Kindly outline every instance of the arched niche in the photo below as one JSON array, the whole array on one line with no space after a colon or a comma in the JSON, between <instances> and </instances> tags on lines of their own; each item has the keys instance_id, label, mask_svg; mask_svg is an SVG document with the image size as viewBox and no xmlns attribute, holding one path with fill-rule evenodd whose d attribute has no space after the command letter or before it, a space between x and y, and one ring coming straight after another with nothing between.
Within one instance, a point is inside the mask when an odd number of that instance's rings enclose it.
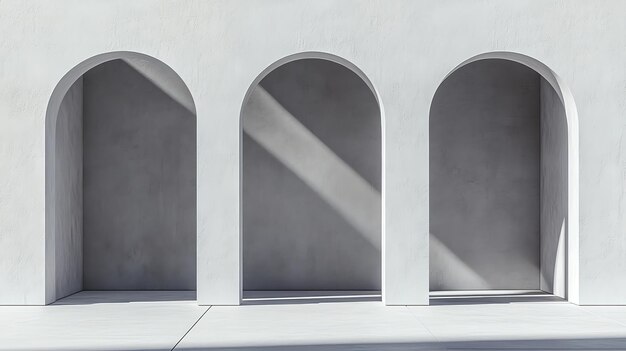
<instances>
[{"instance_id":1,"label":"arched niche","mask_svg":"<svg viewBox=\"0 0 626 351\"><path fill-rule=\"evenodd\" d=\"M383 286L383 272L382 247L384 239L382 220L383 194L383 110L373 85L361 70L342 58L325 53L307 52L286 57L270 65L253 81L245 95L240 114L241 146L241 233L240 238L241 290L256 290L251 296L293 297L319 291L362 291L376 296ZM274 294L266 291L283 291Z\"/></svg>"},{"instance_id":2,"label":"arched niche","mask_svg":"<svg viewBox=\"0 0 626 351\"><path fill-rule=\"evenodd\" d=\"M542 290L578 303L579 188L578 183L578 116L572 95L558 75L538 60L521 54L509 52L492 52L475 56L460 64L447 75L435 93L430 112L430 278L431 290L458 290L523 289Z\"/></svg>"},{"instance_id":3,"label":"arched niche","mask_svg":"<svg viewBox=\"0 0 626 351\"><path fill-rule=\"evenodd\" d=\"M111 52L92 57L78 64L63 77L53 91L46 113L45 137L46 143L46 182L45 186L46 214L45 250L46 304L81 290L196 290L196 111L191 93L180 77L167 65L151 56L132 52Z\"/></svg>"}]
</instances>

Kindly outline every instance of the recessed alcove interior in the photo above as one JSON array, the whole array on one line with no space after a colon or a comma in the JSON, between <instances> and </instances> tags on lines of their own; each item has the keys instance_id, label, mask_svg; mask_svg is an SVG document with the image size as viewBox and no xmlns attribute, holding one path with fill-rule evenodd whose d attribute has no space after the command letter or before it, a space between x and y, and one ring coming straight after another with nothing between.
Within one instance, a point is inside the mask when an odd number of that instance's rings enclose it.
<instances>
[{"instance_id":1,"label":"recessed alcove interior","mask_svg":"<svg viewBox=\"0 0 626 351\"><path fill-rule=\"evenodd\" d=\"M303 57L270 68L251 86L243 105L241 114L242 134L242 271L243 303L276 303L381 300L381 113L376 97L368 84L355 72L344 65L329 59Z\"/></svg>"},{"instance_id":2,"label":"recessed alcove interior","mask_svg":"<svg viewBox=\"0 0 626 351\"><path fill-rule=\"evenodd\" d=\"M501 295L516 295L542 299L546 295L568 298L568 134L568 122L565 106L553 83L528 65L512 60L496 58L488 58L470 62L456 69L439 86L431 104L429 133L430 157L430 279L431 303L437 299Z\"/></svg>"},{"instance_id":3,"label":"recessed alcove interior","mask_svg":"<svg viewBox=\"0 0 626 351\"><path fill-rule=\"evenodd\" d=\"M47 114L46 205L47 303L84 290L111 291L111 301L166 299L195 299L196 279L196 111L191 94L179 76L165 64L148 56L130 53L119 53L92 58L70 72L55 89ZM163 291L186 291L178 295ZM155 293L141 294L136 291L151 291Z\"/></svg>"}]
</instances>

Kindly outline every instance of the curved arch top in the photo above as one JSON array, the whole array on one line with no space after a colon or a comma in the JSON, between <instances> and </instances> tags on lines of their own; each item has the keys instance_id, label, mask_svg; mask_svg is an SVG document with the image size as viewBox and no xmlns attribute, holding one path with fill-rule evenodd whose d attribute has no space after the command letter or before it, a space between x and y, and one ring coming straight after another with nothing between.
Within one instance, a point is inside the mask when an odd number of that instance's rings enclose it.
<instances>
[{"instance_id":1,"label":"curved arch top","mask_svg":"<svg viewBox=\"0 0 626 351\"><path fill-rule=\"evenodd\" d=\"M154 82L157 74L161 74L160 79L176 84L185 90L187 97L183 96L185 94L178 94L180 99L184 99L181 104L189 109L192 108L195 114L195 106L192 93L179 75L168 65L162 61L149 55L137 52L127 51L115 51L99 54L91 57L79 63L72 68L62 77L53 90L46 111L46 128L53 127L52 123L56 122L55 118L62 100L74 82L91 69L103 63L114 60L121 59L132 65L133 67L141 69L142 73L146 74L155 84L159 85L159 82ZM154 72L154 67L162 67L166 69L159 72Z\"/></svg>"},{"instance_id":2,"label":"curved arch top","mask_svg":"<svg viewBox=\"0 0 626 351\"><path fill-rule=\"evenodd\" d=\"M277 68L285 64L295 61L305 59L318 59L330 61L345 67L352 71L354 73L368 86L375 98L379 106L381 113L381 122L384 127L384 113L382 101L377 90L374 85L365 73L357 66L351 62L339 56L330 53L314 51L307 51L289 55L275 61L264 69L250 84L243 98L241 106L243 107L248 99L252 91L266 76Z\"/></svg>"},{"instance_id":3,"label":"curved arch top","mask_svg":"<svg viewBox=\"0 0 626 351\"><path fill-rule=\"evenodd\" d=\"M270 64L257 75L251 82L244 94L240 107L239 120L240 137L239 148L243 151L243 129L245 113L245 108L255 89L266 77L281 66L300 60L321 60L328 61L348 69L360 79L368 88L373 96L378 107L380 121L381 163L381 190L380 188L381 218L382 224L380 227L382 250L381 260L382 264L381 275L382 296L384 302L385 298L385 243L384 209L385 205L385 157L384 108L379 94L373 83L361 69L351 62L343 58L336 55L324 52L312 51L307 51L293 54L283 57ZM240 225L239 234L239 286L237 290L239 294L238 301L240 304L242 298L243 280L243 256L242 252L243 230ZM239 197L240 219L240 224L243 219L242 211L243 201L243 193L242 189L243 177L243 158L240 150L240 169L239 173L240 181Z\"/></svg>"},{"instance_id":4,"label":"curved arch top","mask_svg":"<svg viewBox=\"0 0 626 351\"><path fill-rule=\"evenodd\" d=\"M492 52L488 52L476 55L464 61L458 65L447 74L442 81L446 79L460 68L477 61L491 59L499 59L513 61L526 66L538 73L554 88L565 107L567 108L566 102L574 103L574 99L569 90L560 77L551 69L540 61L532 57L520 53L504 51L496 51ZM577 114L574 114L570 117L568 112L568 122L574 122L578 123ZM575 104L570 107L573 107L575 113Z\"/></svg>"},{"instance_id":5,"label":"curved arch top","mask_svg":"<svg viewBox=\"0 0 626 351\"><path fill-rule=\"evenodd\" d=\"M196 110L193 97L188 87L179 75L168 65L159 59L142 53L127 51L115 51L95 55L79 63L70 69L59 81L52 92L47 107L45 117L45 303L47 304L55 301L60 296L56 296L56 260L56 227L57 217L56 198L62 194L56 194L57 160L56 152L57 144L57 118L65 96L77 80L94 67L110 61L121 60L130 66L145 78L160 89L174 101L195 116Z\"/></svg>"},{"instance_id":6,"label":"curved arch top","mask_svg":"<svg viewBox=\"0 0 626 351\"><path fill-rule=\"evenodd\" d=\"M568 151L567 160L568 196L567 207L568 211L567 220L567 292L569 301L578 304L580 299L579 294L579 127L578 114L573 95L561 77L555 73L552 69L537 59L517 52L501 51L493 51L476 55L462 62L452 69L440 82L431 99L432 102L443 82L459 69L467 65L481 60L498 59L512 61L523 65L535 71L546 80L555 91L563 106L565 111L567 127L567 145Z\"/></svg>"}]
</instances>

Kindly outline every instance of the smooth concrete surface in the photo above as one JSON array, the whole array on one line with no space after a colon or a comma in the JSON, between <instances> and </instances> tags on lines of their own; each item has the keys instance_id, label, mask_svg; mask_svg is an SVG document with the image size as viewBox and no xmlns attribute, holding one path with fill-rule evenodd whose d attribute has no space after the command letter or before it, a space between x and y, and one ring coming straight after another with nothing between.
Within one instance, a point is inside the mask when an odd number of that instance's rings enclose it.
<instances>
[{"instance_id":1,"label":"smooth concrete surface","mask_svg":"<svg viewBox=\"0 0 626 351\"><path fill-rule=\"evenodd\" d=\"M196 170L195 115L123 60L113 60L93 68L84 75L84 192L83 196L84 210L84 290L193 290L196 286Z\"/></svg>"},{"instance_id":2,"label":"smooth concrete surface","mask_svg":"<svg viewBox=\"0 0 626 351\"><path fill-rule=\"evenodd\" d=\"M385 300L391 304L428 304L428 205L429 111L433 95L446 75L461 63L482 54L523 55L540 63L554 75L567 100L568 122L576 110L568 139L576 148L568 157L570 195L568 209L569 246L575 247L575 270L568 269L568 285L575 281L575 301L584 304L626 304L626 262L623 248L626 244L625 179L626 146L622 141L626 128L623 123L626 40L625 2L616 0L602 2L542 0L506 1L369 1L346 0L241 2L237 1L130 1L91 2L68 0L62 2L0 1L0 161L0 304L44 304L49 293L52 250L45 212L52 206L45 197L52 176L45 171L50 157L48 103L59 104L55 89L67 74L99 57L121 51L142 53L171 67L189 87L197 107L198 233L198 299L201 304L240 302L240 208L240 115L242 103L251 83L272 63L297 53L326 52L359 67L375 88L383 109L383 247Z\"/></svg>"},{"instance_id":3,"label":"smooth concrete surface","mask_svg":"<svg viewBox=\"0 0 626 351\"><path fill-rule=\"evenodd\" d=\"M548 349L565 350L615 350L626 349L626 326L553 297L538 292L517 296L519 292L503 296L488 294L482 297L480 292L474 292L474 296L467 297L463 303L457 301L436 302L447 295L440 295L432 298L434 306L422 307L384 307L375 302L338 303L298 305L224 307L213 307L180 344L183 349L200 350L220 349L237 350L463 350L489 349L544 350ZM276 317L273 324L265 322L270 314Z\"/></svg>"},{"instance_id":4,"label":"smooth concrete surface","mask_svg":"<svg viewBox=\"0 0 626 351\"><path fill-rule=\"evenodd\" d=\"M442 83L433 100L430 119L430 290L506 289L539 289L540 243L539 227L540 163L540 76L533 70L521 64L505 60L481 60L459 68Z\"/></svg>"},{"instance_id":5,"label":"smooth concrete surface","mask_svg":"<svg viewBox=\"0 0 626 351\"><path fill-rule=\"evenodd\" d=\"M207 313L179 344L181 350L374 350L383 350L385 343L392 347L395 343L428 342L430 348L436 340L405 306L386 307L379 302L350 302L328 303L319 302L308 304L274 305L245 305L237 307L213 306Z\"/></svg>"},{"instance_id":6,"label":"smooth concrete surface","mask_svg":"<svg viewBox=\"0 0 626 351\"><path fill-rule=\"evenodd\" d=\"M380 301L362 300L333 300L318 292L277 292L271 296L292 297L296 295L318 296L308 300L285 300L281 303L269 302L239 306L198 307L193 292L80 292L49 306L0 306L0 350L147 350L373 350L626 350L626 307L577 306L539 291L491 291L436 292L431 295L431 306L384 306ZM343 296L368 296L368 292L337 292ZM257 297L264 297L263 293L255 293Z\"/></svg>"},{"instance_id":7,"label":"smooth concrete surface","mask_svg":"<svg viewBox=\"0 0 626 351\"><path fill-rule=\"evenodd\" d=\"M564 298L567 294L567 229L568 177L567 173L568 165L567 120L563 105L555 91L543 78L540 87L541 158L540 173L540 246L541 253L540 260L540 289Z\"/></svg>"},{"instance_id":8,"label":"smooth concrete surface","mask_svg":"<svg viewBox=\"0 0 626 351\"><path fill-rule=\"evenodd\" d=\"M251 94L242 111L243 139L242 212L243 290L381 290L381 116L375 97L365 82L349 69L331 61L318 59L301 59L282 65L265 76Z\"/></svg>"},{"instance_id":9,"label":"smooth concrete surface","mask_svg":"<svg viewBox=\"0 0 626 351\"><path fill-rule=\"evenodd\" d=\"M56 207L55 226L55 297L61 298L82 290L83 282L83 79L79 78L70 88L64 98L59 109L56 130L56 160L55 195Z\"/></svg>"},{"instance_id":10,"label":"smooth concrete surface","mask_svg":"<svg viewBox=\"0 0 626 351\"><path fill-rule=\"evenodd\" d=\"M489 349L544 350L548 349L579 350L626 349L626 340L624 333L625 325L554 297L542 293L528 294L515 294L502 296L473 292L471 296L458 300L448 300L448 304L442 301L451 295L442 294L431 298L431 307L408 307L428 329L450 348L457 349Z\"/></svg>"},{"instance_id":11,"label":"smooth concrete surface","mask_svg":"<svg viewBox=\"0 0 626 351\"><path fill-rule=\"evenodd\" d=\"M80 292L48 306L8 307L0 307L0 350L23 351L55 350L57 351L120 350L172 350L185 334L209 308L197 306L194 292L174 292L162 291L156 292L138 291L136 292Z\"/></svg>"}]
</instances>

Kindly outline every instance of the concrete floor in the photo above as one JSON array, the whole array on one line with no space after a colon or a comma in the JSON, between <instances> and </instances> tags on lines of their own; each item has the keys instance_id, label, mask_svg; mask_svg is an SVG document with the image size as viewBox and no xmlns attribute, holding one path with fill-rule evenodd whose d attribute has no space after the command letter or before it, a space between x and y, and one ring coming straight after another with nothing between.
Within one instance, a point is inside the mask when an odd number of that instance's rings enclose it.
<instances>
[{"instance_id":1,"label":"concrete floor","mask_svg":"<svg viewBox=\"0 0 626 351\"><path fill-rule=\"evenodd\" d=\"M193 292L80 292L50 306L0 307L0 350L345 350L626 350L626 307L579 307L542 293L527 291L500 291L494 292L432 293L430 307L382 306L379 294L366 292L316 293L246 293L243 306L196 306Z\"/></svg>"}]
</instances>

